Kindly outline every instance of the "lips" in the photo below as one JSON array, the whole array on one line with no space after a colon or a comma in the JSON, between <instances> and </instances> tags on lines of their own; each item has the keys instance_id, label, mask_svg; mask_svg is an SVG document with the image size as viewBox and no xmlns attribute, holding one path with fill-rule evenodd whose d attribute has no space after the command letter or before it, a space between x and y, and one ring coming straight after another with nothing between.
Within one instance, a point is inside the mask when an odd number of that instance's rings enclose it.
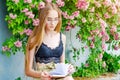
<instances>
[{"instance_id":1,"label":"lips","mask_svg":"<svg viewBox=\"0 0 120 80\"><path fill-rule=\"evenodd\" d=\"M50 28L54 28L54 26L50 26Z\"/></svg>"}]
</instances>

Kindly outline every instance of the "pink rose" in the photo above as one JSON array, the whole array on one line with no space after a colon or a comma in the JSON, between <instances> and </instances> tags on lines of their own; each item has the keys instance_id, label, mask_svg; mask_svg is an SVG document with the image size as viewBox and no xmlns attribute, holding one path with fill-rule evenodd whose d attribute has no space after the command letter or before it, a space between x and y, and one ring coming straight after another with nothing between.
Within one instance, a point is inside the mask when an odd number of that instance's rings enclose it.
<instances>
[{"instance_id":1,"label":"pink rose","mask_svg":"<svg viewBox=\"0 0 120 80\"><path fill-rule=\"evenodd\" d=\"M21 12L26 12L24 13L28 12L28 8L24 8Z\"/></svg>"},{"instance_id":2,"label":"pink rose","mask_svg":"<svg viewBox=\"0 0 120 80\"><path fill-rule=\"evenodd\" d=\"M103 58L103 54L101 52L99 55L100 60L101 59Z\"/></svg>"},{"instance_id":3,"label":"pink rose","mask_svg":"<svg viewBox=\"0 0 120 80\"><path fill-rule=\"evenodd\" d=\"M29 24L29 22L30 21L26 20L25 19L24 24L28 25L26 24Z\"/></svg>"},{"instance_id":4,"label":"pink rose","mask_svg":"<svg viewBox=\"0 0 120 80\"><path fill-rule=\"evenodd\" d=\"M18 40L19 41L14 42L14 45L19 48L20 47L22 47L22 42Z\"/></svg>"},{"instance_id":5,"label":"pink rose","mask_svg":"<svg viewBox=\"0 0 120 80\"><path fill-rule=\"evenodd\" d=\"M94 1L96 7L99 7L97 8L101 7L101 5L99 1Z\"/></svg>"},{"instance_id":6,"label":"pink rose","mask_svg":"<svg viewBox=\"0 0 120 80\"><path fill-rule=\"evenodd\" d=\"M89 3L85 0L78 0L76 6L77 8L83 10L87 10L89 5Z\"/></svg>"},{"instance_id":7,"label":"pink rose","mask_svg":"<svg viewBox=\"0 0 120 80\"><path fill-rule=\"evenodd\" d=\"M69 16L69 19L72 20L74 19L74 16Z\"/></svg>"},{"instance_id":8,"label":"pink rose","mask_svg":"<svg viewBox=\"0 0 120 80\"><path fill-rule=\"evenodd\" d=\"M104 50L105 52L106 46L104 42L103 41L102 44L102 50Z\"/></svg>"},{"instance_id":9,"label":"pink rose","mask_svg":"<svg viewBox=\"0 0 120 80\"><path fill-rule=\"evenodd\" d=\"M69 24L68 26L66 26L65 30L68 31L72 28L71 27Z\"/></svg>"},{"instance_id":10,"label":"pink rose","mask_svg":"<svg viewBox=\"0 0 120 80\"><path fill-rule=\"evenodd\" d=\"M62 12L63 17L66 19L70 18L68 17L70 16L66 13L68 12Z\"/></svg>"},{"instance_id":11,"label":"pink rose","mask_svg":"<svg viewBox=\"0 0 120 80\"><path fill-rule=\"evenodd\" d=\"M90 12L94 12L95 8L96 7L92 7L90 10Z\"/></svg>"},{"instance_id":12,"label":"pink rose","mask_svg":"<svg viewBox=\"0 0 120 80\"><path fill-rule=\"evenodd\" d=\"M32 31L32 30L28 28L29 29L25 29L24 32L27 36L31 35Z\"/></svg>"},{"instance_id":13,"label":"pink rose","mask_svg":"<svg viewBox=\"0 0 120 80\"><path fill-rule=\"evenodd\" d=\"M117 29L116 25L112 25L111 29L110 30L111 33L113 33L117 31Z\"/></svg>"},{"instance_id":14,"label":"pink rose","mask_svg":"<svg viewBox=\"0 0 120 80\"><path fill-rule=\"evenodd\" d=\"M91 48L95 48L95 46L93 42L91 42L90 47Z\"/></svg>"},{"instance_id":15,"label":"pink rose","mask_svg":"<svg viewBox=\"0 0 120 80\"><path fill-rule=\"evenodd\" d=\"M15 14L11 13L9 14L10 18L14 19L18 16Z\"/></svg>"},{"instance_id":16,"label":"pink rose","mask_svg":"<svg viewBox=\"0 0 120 80\"><path fill-rule=\"evenodd\" d=\"M72 13L73 16L78 17L80 12L78 11L76 11Z\"/></svg>"},{"instance_id":17,"label":"pink rose","mask_svg":"<svg viewBox=\"0 0 120 80\"><path fill-rule=\"evenodd\" d=\"M89 64L87 63L86 62L85 67L89 67Z\"/></svg>"},{"instance_id":18,"label":"pink rose","mask_svg":"<svg viewBox=\"0 0 120 80\"><path fill-rule=\"evenodd\" d=\"M86 22L86 18L82 18L82 23L85 23Z\"/></svg>"},{"instance_id":19,"label":"pink rose","mask_svg":"<svg viewBox=\"0 0 120 80\"><path fill-rule=\"evenodd\" d=\"M32 0L24 0L24 3L32 3Z\"/></svg>"},{"instance_id":20,"label":"pink rose","mask_svg":"<svg viewBox=\"0 0 120 80\"><path fill-rule=\"evenodd\" d=\"M104 16L106 19L110 18L110 15L107 13L105 13Z\"/></svg>"},{"instance_id":21,"label":"pink rose","mask_svg":"<svg viewBox=\"0 0 120 80\"><path fill-rule=\"evenodd\" d=\"M59 7L63 7L65 5L64 1L60 0L56 0L56 2Z\"/></svg>"},{"instance_id":22,"label":"pink rose","mask_svg":"<svg viewBox=\"0 0 120 80\"><path fill-rule=\"evenodd\" d=\"M39 24L39 19L33 19L33 26L38 26Z\"/></svg>"},{"instance_id":23,"label":"pink rose","mask_svg":"<svg viewBox=\"0 0 120 80\"><path fill-rule=\"evenodd\" d=\"M119 40L119 36L120 37L118 33L116 33L113 35L115 40Z\"/></svg>"},{"instance_id":24,"label":"pink rose","mask_svg":"<svg viewBox=\"0 0 120 80\"><path fill-rule=\"evenodd\" d=\"M119 48L119 46L114 45L114 50L118 50Z\"/></svg>"},{"instance_id":25,"label":"pink rose","mask_svg":"<svg viewBox=\"0 0 120 80\"><path fill-rule=\"evenodd\" d=\"M41 9L45 7L45 3L44 2L40 2L38 6L38 9Z\"/></svg>"},{"instance_id":26,"label":"pink rose","mask_svg":"<svg viewBox=\"0 0 120 80\"><path fill-rule=\"evenodd\" d=\"M111 5L112 4L111 0L104 0L103 5L107 6L107 7Z\"/></svg>"},{"instance_id":27,"label":"pink rose","mask_svg":"<svg viewBox=\"0 0 120 80\"><path fill-rule=\"evenodd\" d=\"M11 49L7 47L9 46L3 46L2 49L2 51L9 51Z\"/></svg>"}]
</instances>

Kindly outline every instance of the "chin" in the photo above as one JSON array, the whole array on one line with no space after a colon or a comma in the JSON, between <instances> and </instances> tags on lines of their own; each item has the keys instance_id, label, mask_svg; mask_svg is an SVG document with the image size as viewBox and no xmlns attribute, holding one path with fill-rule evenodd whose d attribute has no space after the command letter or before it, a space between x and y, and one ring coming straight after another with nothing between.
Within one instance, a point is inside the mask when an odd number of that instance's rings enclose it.
<instances>
[{"instance_id":1,"label":"chin","mask_svg":"<svg viewBox=\"0 0 120 80\"><path fill-rule=\"evenodd\" d=\"M48 30L53 31L55 30L55 28L51 28Z\"/></svg>"}]
</instances>

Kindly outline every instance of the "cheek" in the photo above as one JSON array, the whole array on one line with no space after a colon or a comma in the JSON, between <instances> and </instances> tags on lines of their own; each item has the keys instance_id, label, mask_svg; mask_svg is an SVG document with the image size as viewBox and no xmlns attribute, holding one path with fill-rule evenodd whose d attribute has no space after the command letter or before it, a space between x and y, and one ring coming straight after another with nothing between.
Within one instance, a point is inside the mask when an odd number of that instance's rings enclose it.
<instances>
[{"instance_id":1,"label":"cheek","mask_svg":"<svg viewBox=\"0 0 120 80\"><path fill-rule=\"evenodd\" d=\"M55 25L56 27L58 23L55 23Z\"/></svg>"},{"instance_id":2,"label":"cheek","mask_svg":"<svg viewBox=\"0 0 120 80\"><path fill-rule=\"evenodd\" d=\"M49 28L49 24L46 23L46 28Z\"/></svg>"}]
</instances>

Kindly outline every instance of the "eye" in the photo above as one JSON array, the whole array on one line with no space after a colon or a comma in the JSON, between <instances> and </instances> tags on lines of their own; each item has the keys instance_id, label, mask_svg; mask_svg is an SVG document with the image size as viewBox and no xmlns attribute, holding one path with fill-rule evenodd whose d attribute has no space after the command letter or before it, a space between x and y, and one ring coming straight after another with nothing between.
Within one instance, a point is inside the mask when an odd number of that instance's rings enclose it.
<instances>
[{"instance_id":1,"label":"eye","mask_svg":"<svg viewBox=\"0 0 120 80\"><path fill-rule=\"evenodd\" d=\"M55 21L58 21L59 18L57 18L59 17L55 18Z\"/></svg>"},{"instance_id":2,"label":"eye","mask_svg":"<svg viewBox=\"0 0 120 80\"><path fill-rule=\"evenodd\" d=\"M52 21L52 18L47 18L48 21Z\"/></svg>"},{"instance_id":3,"label":"eye","mask_svg":"<svg viewBox=\"0 0 120 80\"><path fill-rule=\"evenodd\" d=\"M54 18L52 18L48 17L47 20L48 21L58 21L59 18L58 17Z\"/></svg>"}]
</instances>

